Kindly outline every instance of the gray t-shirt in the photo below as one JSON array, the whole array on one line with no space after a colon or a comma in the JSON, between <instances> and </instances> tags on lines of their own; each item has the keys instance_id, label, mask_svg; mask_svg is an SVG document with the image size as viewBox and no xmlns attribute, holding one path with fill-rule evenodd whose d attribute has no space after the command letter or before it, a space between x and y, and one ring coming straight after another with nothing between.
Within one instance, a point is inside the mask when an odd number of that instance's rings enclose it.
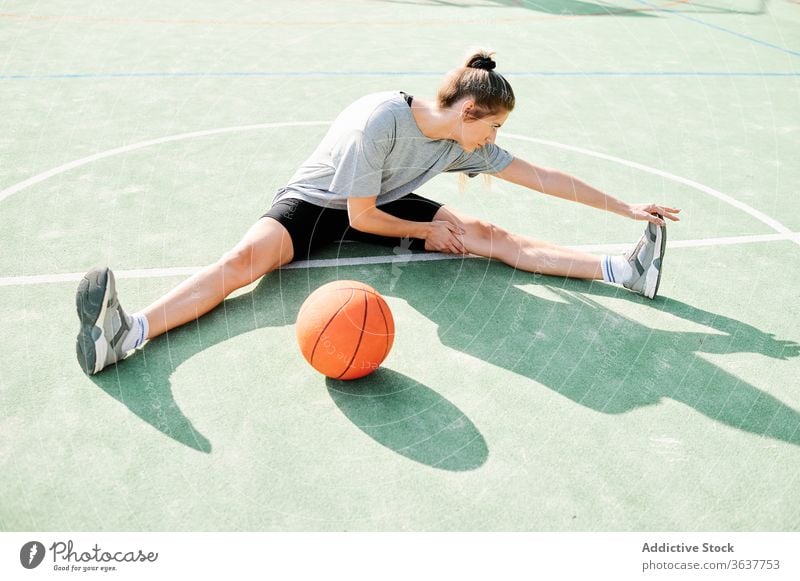
<instances>
[{"instance_id":1,"label":"gray t-shirt","mask_svg":"<svg viewBox=\"0 0 800 581\"><path fill-rule=\"evenodd\" d=\"M402 93L398 91L370 94L358 100L344 110L335 120L320 144L308 160L304 162L285 187L278 191L274 201L289 198L298 198L320 206L346 210L348 197L377 197L376 205L380 205L402 198L441 172L463 172L472 176L482 173L497 173L507 167L513 159L512 155L492 143L468 153L453 140L432 140L421 132Z\"/></svg>"}]
</instances>

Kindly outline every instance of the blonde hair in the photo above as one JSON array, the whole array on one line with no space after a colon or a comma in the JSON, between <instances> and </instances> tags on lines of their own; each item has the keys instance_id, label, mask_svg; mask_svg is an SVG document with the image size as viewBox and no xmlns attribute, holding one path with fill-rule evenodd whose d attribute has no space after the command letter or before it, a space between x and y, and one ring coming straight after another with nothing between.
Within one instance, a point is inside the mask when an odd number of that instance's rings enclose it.
<instances>
[{"instance_id":1,"label":"blonde hair","mask_svg":"<svg viewBox=\"0 0 800 581\"><path fill-rule=\"evenodd\" d=\"M439 87L437 97L439 108L447 108L465 97L471 97L475 102L475 109L470 112L470 118L477 119L496 114L502 111L511 112L515 104L515 97L510 83L500 74L495 72L496 64L494 60L494 52L484 49L478 49L469 55L463 66L448 72Z\"/></svg>"}]
</instances>

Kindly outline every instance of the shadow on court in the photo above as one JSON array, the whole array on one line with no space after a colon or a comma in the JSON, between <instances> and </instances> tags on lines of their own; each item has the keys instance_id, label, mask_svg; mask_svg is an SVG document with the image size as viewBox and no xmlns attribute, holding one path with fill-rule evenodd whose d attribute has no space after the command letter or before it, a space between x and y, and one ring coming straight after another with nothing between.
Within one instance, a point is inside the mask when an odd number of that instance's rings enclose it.
<instances>
[{"instance_id":1,"label":"shadow on court","mask_svg":"<svg viewBox=\"0 0 800 581\"><path fill-rule=\"evenodd\" d=\"M182 363L199 352L235 336L264 327L276 327L294 323L300 306L310 290L336 277L331 269L309 271L288 271L263 278L252 292L226 301L224 305L195 323L186 325L152 341L142 350L119 365L91 378L94 383L144 421L176 441L201 452L212 453L212 444L181 410L174 397L170 377ZM342 413L363 432L380 444L412 460L441 469L455 471L473 470L484 464L488 456L488 449L484 438L466 415L444 397L409 376L384 368L357 382L327 380L328 393ZM309 282L308 275L320 280Z\"/></svg>"},{"instance_id":2,"label":"shadow on court","mask_svg":"<svg viewBox=\"0 0 800 581\"><path fill-rule=\"evenodd\" d=\"M426 386L398 372L385 368L380 368L372 374L358 381L348 381L326 380L329 392L333 400L346 417L363 432L382 445L410 459L433 467L454 471L464 471L479 468L488 459L488 449L484 438L465 414L449 401Z\"/></svg>"},{"instance_id":3,"label":"shadow on court","mask_svg":"<svg viewBox=\"0 0 800 581\"><path fill-rule=\"evenodd\" d=\"M640 6L621 7L603 3L590 2L581 0L485 0L485 3L467 3L455 1L439 0L381 0L381 1L394 4L409 4L436 7L437 6L452 8L472 8L494 6L505 8L521 8L550 15L571 16L619 16L642 17L658 17L658 11L683 12L694 14L722 14L759 15L767 13L768 0L748 0L732 7L729 2L697 2L686 0L639 2Z\"/></svg>"},{"instance_id":4,"label":"shadow on court","mask_svg":"<svg viewBox=\"0 0 800 581\"><path fill-rule=\"evenodd\" d=\"M438 325L439 340L446 346L541 383L579 405L607 414L620 414L670 398L688 406L712 420L740 430L796 445L800 444L800 414L774 397L703 359L702 354L756 353L780 360L800 355L798 344L782 340L742 322L664 297L651 301L610 285L537 276L515 271L499 263L476 259L405 263L400 271L393 265L372 265L366 281L383 293L401 298ZM200 320L150 342L143 350L116 367L92 378L95 383L146 422L179 443L209 454L213 446L181 411L174 398L169 378L177 367L197 353L227 339L259 328L292 324L305 297L315 288L334 279L365 279L363 266L284 271L265 277L250 294L237 297ZM413 378L414 368L402 373L385 368L357 382L327 381L328 393L344 415L366 435L395 452L417 462L446 470L461 471L479 468L488 458L488 447L478 428L453 404ZM618 314L601 303L610 298L639 304L644 313L675 317L709 328L713 332L681 332L660 330ZM517 287L530 285L547 291L549 300ZM458 378L459 382L475 385L481 378Z\"/></svg>"},{"instance_id":5,"label":"shadow on court","mask_svg":"<svg viewBox=\"0 0 800 581\"><path fill-rule=\"evenodd\" d=\"M396 4L407 4L437 6L452 8L469 8L493 6L523 8L533 11L554 15L587 16L620 16L651 17L655 16L648 13L649 8L623 8L578 0L538 0L534 1L516 0L489 0L482 4L470 4L461 2L441 0L429 0L425 2L417 2L410 0L382 0L386 2Z\"/></svg>"},{"instance_id":6,"label":"shadow on court","mask_svg":"<svg viewBox=\"0 0 800 581\"><path fill-rule=\"evenodd\" d=\"M603 413L619 414L669 398L684 404L715 421L751 433L800 445L800 414L777 399L703 359L702 354L756 353L780 360L800 355L800 346L790 341L784 341L742 322L663 297L652 301L610 285L538 276L510 271L501 264L475 260L411 266L397 283L396 294L405 298L421 313L438 323L441 343L472 356L530 378L581 405ZM641 304L645 313L651 309L710 328L715 332L677 332L657 329L615 313L599 302L602 296ZM413 290L425 279L453 282L446 297ZM546 286L554 300L543 300L514 286L536 283Z\"/></svg>"},{"instance_id":7,"label":"shadow on court","mask_svg":"<svg viewBox=\"0 0 800 581\"><path fill-rule=\"evenodd\" d=\"M130 411L155 428L176 441L201 452L210 453L212 449L210 441L198 431L180 409L174 398L169 379L175 367L192 355L181 348L180 360L164 355L176 355L172 350L174 346L164 338L158 338L150 342L145 351L140 352L118 365L89 378L99 387L109 395L127 407Z\"/></svg>"}]
</instances>

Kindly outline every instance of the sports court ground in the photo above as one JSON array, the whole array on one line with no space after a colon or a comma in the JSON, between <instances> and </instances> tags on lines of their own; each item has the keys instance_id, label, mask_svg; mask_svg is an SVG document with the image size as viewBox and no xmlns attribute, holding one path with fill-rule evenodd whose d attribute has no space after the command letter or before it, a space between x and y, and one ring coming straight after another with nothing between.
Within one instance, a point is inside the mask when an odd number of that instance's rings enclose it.
<instances>
[{"instance_id":1,"label":"sports court ground","mask_svg":"<svg viewBox=\"0 0 800 581\"><path fill-rule=\"evenodd\" d=\"M347 530L452 531L800 531L800 204L800 4L786 0L625 1L327 1L251 3L0 1L0 531L309 531ZM660 295L654 302L610 285L533 275L478 258L457 258L345 243L266 277L200 321L152 341L138 354L92 378L83 374L75 358L75 288L86 269L103 263L115 268L122 305L131 312L142 308L200 266L215 261L268 208L275 192L311 152L339 111L364 93L396 89L431 98L441 77L473 46L489 46L515 89L518 104L498 138L499 145L533 163L561 168L626 201L673 204L683 209L681 222L670 226ZM305 363L294 340L294 322L302 301L314 288L335 279L357 279L382 292L394 314L397 338L383 368L358 383L327 380ZM623 251L638 238L644 225L495 181L472 180L462 192L455 176L444 175L417 192L520 233L598 252Z\"/></svg>"}]
</instances>

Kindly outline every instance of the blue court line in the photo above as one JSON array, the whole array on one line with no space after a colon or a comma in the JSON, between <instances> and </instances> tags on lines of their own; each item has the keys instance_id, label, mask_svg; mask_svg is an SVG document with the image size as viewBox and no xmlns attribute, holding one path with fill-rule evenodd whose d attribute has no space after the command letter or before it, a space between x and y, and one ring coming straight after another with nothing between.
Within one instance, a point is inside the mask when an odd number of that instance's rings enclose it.
<instances>
[{"instance_id":1,"label":"blue court line","mask_svg":"<svg viewBox=\"0 0 800 581\"><path fill-rule=\"evenodd\" d=\"M0 76L0 80L40 80L136 78L247 77L283 78L290 77L350 77L379 76L412 77L416 76L431 77L442 77L447 71L436 72L386 71L264 71L242 72L231 71L227 72L141 72L97 73L57 73L37 75L13 74ZM507 77L682 77L799 77L800 72L708 71L521 71L503 72Z\"/></svg>"},{"instance_id":2,"label":"blue court line","mask_svg":"<svg viewBox=\"0 0 800 581\"><path fill-rule=\"evenodd\" d=\"M692 16L673 9L660 7L644 0L635 0L640 4L652 8L656 11L669 13L710 28L720 31L757 44L783 52L792 56L796 56L800 57L800 52L749 36L734 30L723 27Z\"/></svg>"}]
</instances>

